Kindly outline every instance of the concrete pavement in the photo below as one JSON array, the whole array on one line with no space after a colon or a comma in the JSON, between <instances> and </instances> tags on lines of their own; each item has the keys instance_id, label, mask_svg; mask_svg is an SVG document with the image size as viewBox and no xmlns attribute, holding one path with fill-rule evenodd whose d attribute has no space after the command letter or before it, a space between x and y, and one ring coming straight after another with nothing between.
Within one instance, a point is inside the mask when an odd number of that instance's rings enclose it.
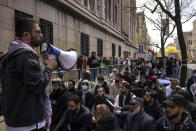
<instances>
[{"instance_id":1,"label":"concrete pavement","mask_svg":"<svg viewBox=\"0 0 196 131\"><path fill-rule=\"evenodd\" d=\"M0 124L0 131L6 131L5 128L5 124L6 123L2 122L1 121L4 120L3 116L0 116L0 121L1 123Z\"/></svg>"}]
</instances>

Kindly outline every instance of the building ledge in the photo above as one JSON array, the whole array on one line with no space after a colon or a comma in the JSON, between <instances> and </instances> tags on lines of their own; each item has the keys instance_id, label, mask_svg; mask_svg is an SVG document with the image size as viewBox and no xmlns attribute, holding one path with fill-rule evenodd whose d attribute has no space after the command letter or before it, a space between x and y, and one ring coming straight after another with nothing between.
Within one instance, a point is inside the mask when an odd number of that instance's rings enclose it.
<instances>
[{"instance_id":1,"label":"building ledge","mask_svg":"<svg viewBox=\"0 0 196 131\"><path fill-rule=\"evenodd\" d=\"M78 1L70 0L52 0L59 3L60 4L62 4L70 9L76 13L86 18L90 21L103 29L111 34L115 36L119 39L123 41L125 40L121 34L121 32L115 28L113 27L102 18L98 17L96 14L85 7L77 2Z\"/></svg>"}]
</instances>

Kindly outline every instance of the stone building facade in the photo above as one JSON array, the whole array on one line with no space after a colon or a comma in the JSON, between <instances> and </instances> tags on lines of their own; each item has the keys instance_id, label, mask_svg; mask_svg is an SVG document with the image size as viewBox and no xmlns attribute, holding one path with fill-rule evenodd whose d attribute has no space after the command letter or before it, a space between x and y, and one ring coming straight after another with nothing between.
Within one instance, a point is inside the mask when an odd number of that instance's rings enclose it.
<instances>
[{"instance_id":1,"label":"stone building facade","mask_svg":"<svg viewBox=\"0 0 196 131\"><path fill-rule=\"evenodd\" d=\"M183 32L184 38L184 39L186 46L187 51L188 59L192 59L193 55L193 50L192 39L193 41L192 35L193 37L192 31L188 32ZM179 42L177 36L174 40L174 42L176 49L180 51L180 47Z\"/></svg>"},{"instance_id":2,"label":"stone building facade","mask_svg":"<svg viewBox=\"0 0 196 131\"><path fill-rule=\"evenodd\" d=\"M192 38L192 55L193 57L192 58L195 63L196 61L196 20L193 21L193 25Z\"/></svg>"},{"instance_id":3,"label":"stone building facade","mask_svg":"<svg viewBox=\"0 0 196 131\"><path fill-rule=\"evenodd\" d=\"M0 0L0 43L0 52L4 52L8 47L10 42L14 39L15 25L16 21L21 17L28 17L33 18L39 20L41 25L42 31L47 41L52 43L59 48L63 50L66 50L70 48L75 48L79 54L89 56L91 51L96 51L99 56L108 57L124 57L124 55L128 55L133 58L133 54L137 51L136 46L135 38L136 32L136 1L134 0Z\"/></svg>"},{"instance_id":4,"label":"stone building facade","mask_svg":"<svg viewBox=\"0 0 196 131\"><path fill-rule=\"evenodd\" d=\"M141 47L142 45L143 51L144 53L148 53L148 52L150 45L150 36L148 35L148 31L146 25L145 16L144 12L137 12L136 17L136 29L137 37L138 49L140 45Z\"/></svg>"}]
</instances>

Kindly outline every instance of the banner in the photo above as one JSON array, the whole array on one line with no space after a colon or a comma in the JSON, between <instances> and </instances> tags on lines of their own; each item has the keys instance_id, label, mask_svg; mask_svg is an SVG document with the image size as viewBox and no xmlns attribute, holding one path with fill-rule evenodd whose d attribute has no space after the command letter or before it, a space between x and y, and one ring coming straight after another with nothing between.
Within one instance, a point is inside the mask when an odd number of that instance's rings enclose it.
<instances>
[{"instance_id":1,"label":"banner","mask_svg":"<svg viewBox=\"0 0 196 131\"><path fill-rule=\"evenodd\" d=\"M165 36L168 36L169 34L169 19L163 19L162 24L162 28L165 29L165 34L164 32Z\"/></svg>"},{"instance_id":2,"label":"banner","mask_svg":"<svg viewBox=\"0 0 196 131\"><path fill-rule=\"evenodd\" d=\"M142 53L143 53L143 45L139 45L139 52Z\"/></svg>"}]
</instances>

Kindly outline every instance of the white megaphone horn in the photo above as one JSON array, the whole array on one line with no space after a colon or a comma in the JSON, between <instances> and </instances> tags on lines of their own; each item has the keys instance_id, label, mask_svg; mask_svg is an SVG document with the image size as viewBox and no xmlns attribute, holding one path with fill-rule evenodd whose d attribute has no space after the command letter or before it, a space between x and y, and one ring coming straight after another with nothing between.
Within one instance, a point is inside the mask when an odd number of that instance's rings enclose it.
<instances>
[{"instance_id":1,"label":"white megaphone horn","mask_svg":"<svg viewBox=\"0 0 196 131\"><path fill-rule=\"evenodd\" d=\"M77 61L77 55L76 51L63 51L51 44L46 43L42 43L40 48L40 52L47 55L53 55L57 56L57 60L60 67L64 70L71 70L73 68Z\"/></svg>"}]
</instances>

